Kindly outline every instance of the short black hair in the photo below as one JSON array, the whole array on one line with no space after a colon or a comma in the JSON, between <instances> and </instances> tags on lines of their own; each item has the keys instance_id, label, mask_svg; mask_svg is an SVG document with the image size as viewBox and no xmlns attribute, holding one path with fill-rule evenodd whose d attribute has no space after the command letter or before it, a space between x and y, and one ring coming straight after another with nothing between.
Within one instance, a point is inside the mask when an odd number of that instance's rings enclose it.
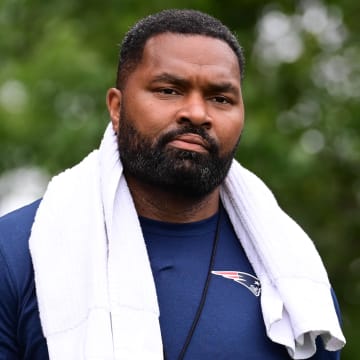
<instances>
[{"instance_id":1,"label":"short black hair","mask_svg":"<svg viewBox=\"0 0 360 360\"><path fill-rule=\"evenodd\" d=\"M121 45L117 74L116 86L120 89L124 86L129 75L141 61L145 44L150 38L163 33L169 33L193 35L202 35L222 40L227 43L234 52L237 57L239 65L241 79L243 78L245 61L243 50L234 34L219 20L205 13L196 10L182 9L168 9L148 16L137 22L126 34Z\"/></svg>"}]
</instances>

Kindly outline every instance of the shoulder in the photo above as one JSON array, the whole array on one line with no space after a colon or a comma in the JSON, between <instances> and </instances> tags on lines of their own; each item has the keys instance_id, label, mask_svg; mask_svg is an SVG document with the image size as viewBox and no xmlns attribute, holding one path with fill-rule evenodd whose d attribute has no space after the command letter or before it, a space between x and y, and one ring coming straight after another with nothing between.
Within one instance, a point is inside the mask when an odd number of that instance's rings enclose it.
<instances>
[{"instance_id":1,"label":"shoulder","mask_svg":"<svg viewBox=\"0 0 360 360\"><path fill-rule=\"evenodd\" d=\"M41 200L38 200L28 205L7 214L1 217L0 218L0 241L5 238L9 236L15 236L19 234L24 233L24 230L28 232L31 228L36 212Z\"/></svg>"},{"instance_id":2,"label":"shoulder","mask_svg":"<svg viewBox=\"0 0 360 360\"><path fill-rule=\"evenodd\" d=\"M36 212L41 200L38 200L28 205L7 214L1 217L0 218L0 243L6 241L3 239L16 237L25 233L30 233L31 227L33 223Z\"/></svg>"},{"instance_id":3,"label":"shoulder","mask_svg":"<svg viewBox=\"0 0 360 360\"><path fill-rule=\"evenodd\" d=\"M0 218L0 259L2 266L6 268L7 272L15 286L22 282L21 280L21 276L29 276L26 273L31 265L31 260L29 250L28 242L35 215L40 202L40 200L12 212ZM24 272L20 270L24 268Z\"/></svg>"}]
</instances>

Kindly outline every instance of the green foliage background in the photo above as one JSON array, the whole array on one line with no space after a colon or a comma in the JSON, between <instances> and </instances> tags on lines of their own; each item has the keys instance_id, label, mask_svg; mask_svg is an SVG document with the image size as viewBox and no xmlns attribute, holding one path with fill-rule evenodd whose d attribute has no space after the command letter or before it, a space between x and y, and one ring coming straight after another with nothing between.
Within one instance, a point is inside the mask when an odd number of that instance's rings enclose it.
<instances>
[{"instance_id":1,"label":"green foliage background","mask_svg":"<svg viewBox=\"0 0 360 360\"><path fill-rule=\"evenodd\" d=\"M237 156L239 160L265 180L274 191L281 205L301 224L314 240L325 262L342 308L345 333L348 341L342 360L357 360L360 353L360 310L360 249L359 245L360 229L360 121L360 71L359 24L360 4L359 0L326 1L200 0L120 0L116 1L72 0L0 0L0 174L10 169L24 165L43 166L51 175L76 163L98 145L108 120L105 105L105 93L114 84L119 44L125 31L139 18L152 12L171 7L200 9L218 17L236 33L246 52L247 64L243 91L246 108L246 127ZM275 61L259 34L260 23L268 13L289 18L302 44L301 54L291 61ZM336 44L326 43L312 33L299 27L304 9L310 4L322 6L337 22L344 39Z\"/></svg>"}]
</instances>

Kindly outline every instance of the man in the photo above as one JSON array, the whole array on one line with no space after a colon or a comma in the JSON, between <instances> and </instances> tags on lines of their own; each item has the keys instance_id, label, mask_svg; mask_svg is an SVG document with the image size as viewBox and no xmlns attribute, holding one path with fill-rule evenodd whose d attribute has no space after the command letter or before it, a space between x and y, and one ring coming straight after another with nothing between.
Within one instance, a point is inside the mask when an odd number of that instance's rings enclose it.
<instances>
[{"instance_id":1,"label":"man","mask_svg":"<svg viewBox=\"0 0 360 360\"><path fill-rule=\"evenodd\" d=\"M241 88L244 65L242 50L229 30L217 20L200 12L188 10L167 10L141 20L127 34L122 44L116 87L108 90L107 103L111 120L99 150L92 153L78 165L53 179L41 200L0 219L0 259L1 263L0 302L0 359L288 359L292 358L339 359L339 351L344 342L336 314L337 302L333 300L326 273L310 240L279 208L265 185L233 160L244 123L244 111Z\"/></svg>"}]
</instances>

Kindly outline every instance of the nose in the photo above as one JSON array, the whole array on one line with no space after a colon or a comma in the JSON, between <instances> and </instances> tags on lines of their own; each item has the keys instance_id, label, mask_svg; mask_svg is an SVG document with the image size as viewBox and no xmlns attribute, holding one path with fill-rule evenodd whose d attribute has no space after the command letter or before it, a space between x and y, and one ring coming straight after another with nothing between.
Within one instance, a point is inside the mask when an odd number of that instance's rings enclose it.
<instances>
[{"instance_id":1,"label":"nose","mask_svg":"<svg viewBox=\"0 0 360 360\"><path fill-rule=\"evenodd\" d=\"M185 97L181 107L177 113L177 123L182 124L190 123L195 126L203 127L207 129L211 129L211 118L209 114L206 101L201 94L190 94Z\"/></svg>"}]
</instances>

